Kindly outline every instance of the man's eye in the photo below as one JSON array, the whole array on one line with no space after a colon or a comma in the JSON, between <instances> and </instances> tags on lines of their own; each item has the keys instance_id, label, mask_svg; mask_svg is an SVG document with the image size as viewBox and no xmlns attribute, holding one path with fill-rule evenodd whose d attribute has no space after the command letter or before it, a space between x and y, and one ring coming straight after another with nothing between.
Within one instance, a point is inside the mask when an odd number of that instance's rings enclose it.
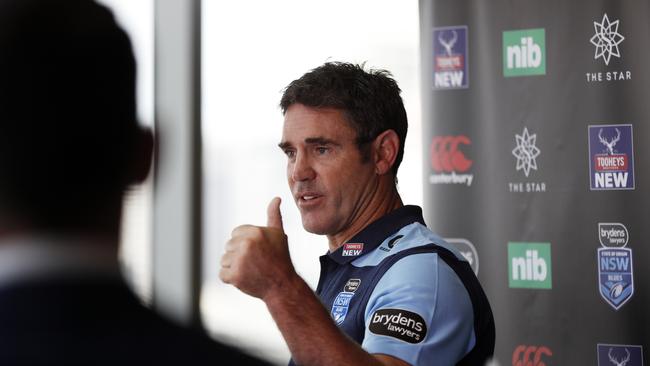
<instances>
[{"instance_id":1,"label":"man's eye","mask_svg":"<svg viewBox=\"0 0 650 366\"><path fill-rule=\"evenodd\" d=\"M295 156L295 151L291 150L285 150L284 152L286 156L290 159L294 158Z\"/></svg>"},{"instance_id":2,"label":"man's eye","mask_svg":"<svg viewBox=\"0 0 650 366\"><path fill-rule=\"evenodd\" d=\"M329 152L329 148L325 147L318 147L317 146L316 151L319 155L323 155Z\"/></svg>"}]
</instances>

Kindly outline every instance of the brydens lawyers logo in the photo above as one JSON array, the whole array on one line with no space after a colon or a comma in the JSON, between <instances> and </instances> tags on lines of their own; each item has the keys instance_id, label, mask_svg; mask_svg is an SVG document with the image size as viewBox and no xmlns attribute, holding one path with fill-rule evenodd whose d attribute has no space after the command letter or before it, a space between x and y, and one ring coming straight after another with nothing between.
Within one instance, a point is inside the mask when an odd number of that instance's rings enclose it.
<instances>
[{"instance_id":1,"label":"brydens lawyers logo","mask_svg":"<svg viewBox=\"0 0 650 366\"><path fill-rule=\"evenodd\" d=\"M634 292L632 249L625 248L628 242L629 235L626 227L620 223L598 223L598 234L601 246L597 251L599 286L599 291L602 298L611 306L616 310L620 309L632 296Z\"/></svg>"},{"instance_id":2,"label":"brydens lawyers logo","mask_svg":"<svg viewBox=\"0 0 650 366\"><path fill-rule=\"evenodd\" d=\"M363 250L364 243L347 243L343 245L342 256L356 256L360 255Z\"/></svg>"},{"instance_id":3,"label":"brydens lawyers logo","mask_svg":"<svg viewBox=\"0 0 650 366\"><path fill-rule=\"evenodd\" d=\"M434 28L433 35L434 89L450 89L467 88L469 83L468 66L468 53L467 26L455 26L449 27Z\"/></svg>"},{"instance_id":4,"label":"brydens lawyers logo","mask_svg":"<svg viewBox=\"0 0 650 366\"><path fill-rule=\"evenodd\" d=\"M432 140L430 153L431 167L434 172L429 177L430 184L460 184L470 186L473 181L474 175L468 172L473 165L473 161L469 159L461 149L466 146L471 146L471 141L467 136L461 135L456 136L434 136Z\"/></svg>"},{"instance_id":5,"label":"brydens lawyers logo","mask_svg":"<svg viewBox=\"0 0 650 366\"><path fill-rule=\"evenodd\" d=\"M638 345L626 345L604 344L597 344L598 366L643 366L643 353L642 346Z\"/></svg>"},{"instance_id":6,"label":"brydens lawyers logo","mask_svg":"<svg viewBox=\"0 0 650 366\"><path fill-rule=\"evenodd\" d=\"M635 188L634 175L633 132L631 124L623 124L619 125L592 125L588 126L590 169L590 190L631 190Z\"/></svg>"},{"instance_id":7,"label":"brydens lawyers logo","mask_svg":"<svg viewBox=\"0 0 650 366\"><path fill-rule=\"evenodd\" d=\"M552 289L551 247L549 243L508 242L508 258L509 288L515 288Z\"/></svg>"},{"instance_id":8,"label":"brydens lawyers logo","mask_svg":"<svg viewBox=\"0 0 650 366\"><path fill-rule=\"evenodd\" d=\"M553 354L549 347L544 346L540 346L520 345L515 348L512 357L512 366L545 366L547 361Z\"/></svg>"},{"instance_id":9,"label":"brydens lawyers logo","mask_svg":"<svg viewBox=\"0 0 650 366\"><path fill-rule=\"evenodd\" d=\"M417 313L401 309L379 309L371 317L371 322L368 328L372 333L390 337L409 343L416 344L423 341L427 334L427 325L423 318Z\"/></svg>"}]
</instances>

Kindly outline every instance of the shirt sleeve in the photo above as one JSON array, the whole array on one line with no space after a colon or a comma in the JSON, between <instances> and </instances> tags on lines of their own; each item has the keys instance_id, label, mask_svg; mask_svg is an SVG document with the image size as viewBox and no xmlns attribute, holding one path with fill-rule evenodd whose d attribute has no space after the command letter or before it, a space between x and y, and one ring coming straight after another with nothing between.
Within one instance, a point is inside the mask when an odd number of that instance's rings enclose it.
<instances>
[{"instance_id":1,"label":"shirt sleeve","mask_svg":"<svg viewBox=\"0 0 650 366\"><path fill-rule=\"evenodd\" d=\"M371 294L365 310L365 334L362 346L370 354L386 354L400 359L412 365L454 365L473 348L475 341L473 326L473 310L471 300L461 280L447 264L434 253L421 253L404 257L392 265L384 274Z\"/></svg>"}]
</instances>

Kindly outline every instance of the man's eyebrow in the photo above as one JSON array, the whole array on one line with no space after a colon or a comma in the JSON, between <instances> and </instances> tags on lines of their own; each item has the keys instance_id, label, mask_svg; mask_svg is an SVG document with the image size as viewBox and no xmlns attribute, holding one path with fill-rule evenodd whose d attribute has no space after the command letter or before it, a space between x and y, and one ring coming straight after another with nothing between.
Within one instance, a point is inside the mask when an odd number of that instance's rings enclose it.
<instances>
[{"instance_id":1,"label":"man's eyebrow","mask_svg":"<svg viewBox=\"0 0 650 366\"><path fill-rule=\"evenodd\" d=\"M330 139L323 137L311 137L304 140L305 144L312 145L329 145L340 146L340 143L337 142L331 139ZM293 146L290 142L285 141L278 143L278 147L283 150L285 150Z\"/></svg>"},{"instance_id":2,"label":"man's eyebrow","mask_svg":"<svg viewBox=\"0 0 650 366\"><path fill-rule=\"evenodd\" d=\"M323 137L312 137L314 138L309 138L305 139L305 143L307 144L316 145L329 145L340 146L340 143L337 142L331 139L330 139Z\"/></svg>"},{"instance_id":3,"label":"man's eyebrow","mask_svg":"<svg viewBox=\"0 0 650 366\"><path fill-rule=\"evenodd\" d=\"M284 151L285 150L292 146L291 145L289 142L284 141L279 143L278 142L278 147L282 150Z\"/></svg>"}]
</instances>

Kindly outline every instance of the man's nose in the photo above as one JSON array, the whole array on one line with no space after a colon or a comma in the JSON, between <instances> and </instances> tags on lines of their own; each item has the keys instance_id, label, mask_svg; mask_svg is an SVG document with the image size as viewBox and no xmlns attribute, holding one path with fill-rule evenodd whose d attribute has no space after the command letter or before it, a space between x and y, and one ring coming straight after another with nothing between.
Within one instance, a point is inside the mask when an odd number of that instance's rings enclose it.
<instances>
[{"instance_id":1,"label":"man's nose","mask_svg":"<svg viewBox=\"0 0 650 366\"><path fill-rule=\"evenodd\" d=\"M311 180L315 178L315 171L312 166L309 158L304 154L297 154L295 161L292 167L291 176L292 180L297 181L304 181Z\"/></svg>"}]
</instances>

